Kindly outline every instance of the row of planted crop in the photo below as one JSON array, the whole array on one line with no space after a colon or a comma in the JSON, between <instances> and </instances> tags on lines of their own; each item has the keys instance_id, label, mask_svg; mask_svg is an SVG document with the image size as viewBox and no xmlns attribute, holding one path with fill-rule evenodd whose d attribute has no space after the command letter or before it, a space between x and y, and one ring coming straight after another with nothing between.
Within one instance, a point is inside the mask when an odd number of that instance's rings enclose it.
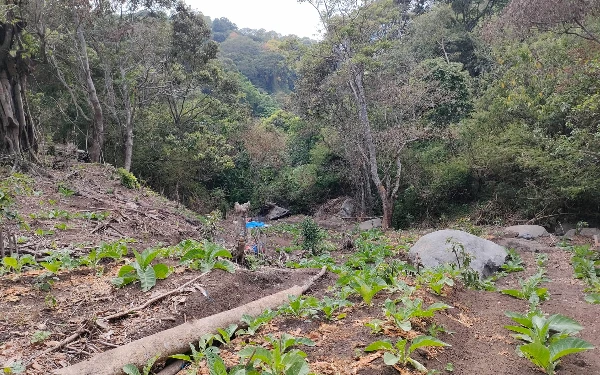
<instances>
[{"instance_id":1,"label":"row of planted crop","mask_svg":"<svg viewBox=\"0 0 600 375\"><path fill-rule=\"evenodd\" d=\"M172 272L172 268L163 263L155 263L154 259L165 258L172 258L179 259L181 265L206 272L216 268L233 272L234 264L227 259L232 257L231 253L221 246L208 241L200 242L193 240L185 240L174 246L166 247L148 248L139 253L133 249L134 259L121 267L116 278L111 281L117 288L139 281L143 291L148 291L155 285L157 279L164 279ZM0 267L0 275L11 273L20 273L26 270L35 269L44 269L53 274L63 270L71 270L81 266L91 267L101 274L103 268L102 264L104 260L118 262L128 255L129 250L127 245L132 240L120 240L115 242L103 243L93 249L86 255L81 257L71 257L72 250L52 250L39 262L30 254L7 256L3 258Z\"/></svg>"}]
</instances>

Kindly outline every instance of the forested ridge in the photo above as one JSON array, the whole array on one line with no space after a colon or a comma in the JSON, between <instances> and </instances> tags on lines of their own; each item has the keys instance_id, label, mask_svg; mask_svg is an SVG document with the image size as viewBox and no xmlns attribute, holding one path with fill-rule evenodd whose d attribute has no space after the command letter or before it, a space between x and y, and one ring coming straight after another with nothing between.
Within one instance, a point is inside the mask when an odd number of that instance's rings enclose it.
<instances>
[{"instance_id":1,"label":"forested ridge","mask_svg":"<svg viewBox=\"0 0 600 375\"><path fill-rule=\"evenodd\" d=\"M69 144L86 151L90 161L110 163L129 170L154 189L202 214L250 200L255 208L272 201L297 213L310 213L328 199L344 196L353 197L360 216L382 216L384 226L405 227L421 224L436 225L458 217L478 225L528 221L551 226L561 222L598 222L600 211L600 25L599 4L594 0L369 0L362 1L306 0L321 17L323 33L320 40L280 35L273 31L242 29L225 18L210 19L184 3L170 1L4 1L0 11L0 154L7 168L26 169L29 164L45 164L61 145Z\"/></svg>"}]
</instances>

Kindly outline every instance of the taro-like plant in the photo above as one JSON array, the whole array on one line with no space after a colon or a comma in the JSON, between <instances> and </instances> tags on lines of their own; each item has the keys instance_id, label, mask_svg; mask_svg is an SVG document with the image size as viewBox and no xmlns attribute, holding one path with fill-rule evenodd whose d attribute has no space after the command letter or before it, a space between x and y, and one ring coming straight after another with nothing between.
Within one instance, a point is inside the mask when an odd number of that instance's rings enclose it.
<instances>
[{"instance_id":1,"label":"taro-like plant","mask_svg":"<svg viewBox=\"0 0 600 375\"><path fill-rule=\"evenodd\" d=\"M147 291L154 287L157 279L164 279L169 275L170 269L165 264L159 263L154 265L150 264L159 253L158 249L146 248L141 254L134 250L135 261L129 264L122 266L118 272L118 276L111 281L116 287L121 287L139 280L140 282L142 291Z\"/></svg>"},{"instance_id":2,"label":"taro-like plant","mask_svg":"<svg viewBox=\"0 0 600 375\"><path fill-rule=\"evenodd\" d=\"M308 375L310 370L305 353L292 347L300 345L314 346L314 342L307 338L302 337L298 338L285 333L278 337L268 335L265 340L270 343L273 349L267 349L263 347L250 345L247 346L239 352L240 359L247 365L240 365L240 369L249 367L254 371L261 369L263 374L276 375Z\"/></svg>"},{"instance_id":3,"label":"taro-like plant","mask_svg":"<svg viewBox=\"0 0 600 375\"><path fill-rule=\"evenodd\" d=\"M223 344L227 344L230 342L234 335L239 325L235 324L231 324L226 328L217 328L217 332L219 333L214 336L215 339Z\"/></svg>"},{"instance_id":4,"label":"taro-like plant","mask_svg":"<svg viewBox=\"0 0 600 375\"><path fill-rule=\"evenodd\" d=\"M188 362L198 364L202 360L206 358L209 353L219 353L219 348L212 346L214 341L218 335L208 333L203 335L202 335L198 343L198 350L194 345L190 343L190 355L186 354L177 354L170 356L171 358L178 359Z\"/></svg>"},{"instance_id":5,"label":"taro-like plant","mask_svg":"<svg viewBox=\"0 0 600 375\"><path fill-rule=\"evenodd\" d=\"M450 345L434 337L423 335L416 337L410 341L406 339L400 339L394 344L386 340L373 342L364 349L367 352L382 350L384 353L383 359L385 364L389 366L394 366L398 364L405 366L409 364L419 371L423 372L427 372L425 366L413 358L411 358L412 353L419 348L430 347L439 347L450 346Z\"/></svg>"},{"instance_id":6,"label":"taro-like plant","mask_svg":"<svg viewBox=\"0 0 600 375\"><path fill-rule=\"evenodd\" d=\"M507 253L507 257L504 264L500 268L504 271L508 273L523 271L524 269L523 262L521 256L517 253L515 249L508 249Z\"/></svg>"},{"instance_id":7,"label":"taro-like plant","mask_svg":"<svg viewBox=\"0 0 600 375\"><path fill-rule=\"evenodd\" d=\"M402 297L401 302L402 306L398 305L396 300L387 299L384 304L384 312L387 317L392 318L399 328L405 331L409 331L413 328L410 319L425 317L432 317L436 311L444 310L452 307L441 302L432 303L429 307L423 307L423 302L420 298L411 299L407 297Z\"/></svg>"},{"instance_id":8,"label":"taro-like plant","mask_svg":"<svg viewBox=\"0 0 600 375\"><path fill-rule=\"evenodd\" d=\"M525 280L519 278L519 284L521 285L521 289L507 289L501 290L501 293L520 299L529 301L531 306L536 306L540 301L545 301L549 299L549 294L547 288L542 288L538 285L549 280L545 276L545 270L541 267L537 272Z\"/></svg>"},{"instance_id":9,"label":"taro-like plant","mask_svg":"<svg viewBox=\"0 0 600 375\"><path fill-rule=\"evenodd\" d=\"M326 296L319 302L318 306L328 320L341 319L347 315L343 314L335 314L340 310L345 307L352 306L352 302L345 299L337 299L333 298Z\"/></svg>"},{"instance_id":10,"label":"taro-like plant","mask_svg":"<svg viewBox=\"0 0 600 375\"><path fill-rule=\"evenodd\" d=\"M262 326L266 324L272 320L278 313L269 309L267 309L259 315L255 317L245 314L242 317L241 321L247 325L246 329L241 329L235 334L242 335L254 335L258 330Z\"/></svg>"},{"instance_id":11,"label":"taro-like plant","mask_svg":"<svg viewBox=\"0 0 600 375\"><path fill-rule=\"evenodd\" d=\"M221 269L233 273L235 269L234 264L226 258L232 258L232 254L225 248L212 242L207 241L200 243L189 239L185 244L187 251L181 258L181 263L187 265L193 269L198 269L204 273L210 272L213 269Z\"/></svg>"},{"instance_id":12,"label":"taro-like plant","mask_svg":"<svg viewBox=\"0 0 600 375\"><path fill-rule=\"evenodd\" d=\"M386 282L373 270L369 269L365 269L344 274L338 280L337 284L343 287L348 287L362 297L365 304L370 304L375 295L380 291L386 288L387 286Z\"/></svg>"},{"instance_id":13,"label":"taro-like plant","mask_svg":"<svg viewBox=\"0 0 600 375\"><path fill-rule=\"evenodd\" d=\"M38 265L38 263L32 255L28 254L24 254L20 256L17 255L4 257L2 260L2 264L8 269L12 269L15 273L21 273L24 267L36 268Z\"/></svg>"},{"instance_id":14,"label":"taro-like plant","mask_svg":"<svg viewBox=\"0 0 600 375\"><path fill-rule=\"evenodd\" d=\"M123 367L122 370L128 375L149 375L152 368L157 359L161 356L157 355L152 358L149 359L141 372L139 370L136 366L132 364L128 364Z\"/></svg>"},{"instance_id":15,"label":"taro-like plant","mask_svg":"<svg viewBox=\"0 0 600 375\"><path fill-rule=\"evenodd\" d=\"M297 317L311 317L316 315L318 311L319 305L319 300L312 296L289 296L289 302L281 307L278 312L282 314L291 315Z\"/></svg>"},{"instance_id":16,"label":"taro-like plant","mask_svg":"<svg viewBox=\"0 0 600 375\"><path fill-rule=\"evenodd\" d=\"M458 270L454 267L450 265L446 265L424 270L422 274L418 276L417 280L421 283L426 284L433 293L438 295L442 295L445 286L451 287L454 286L454 279L460 275L460 270Z\"/></svg>"},{"instance_id":17,"label":"taro-like plant","mask_svg":"<svg viewBox=\"0 0 600 375\"><path fill-rule=\"evenodd\" d=\"M506 312L504 313L519 325L517 326L504 326L510 330L517 333L512 336L527 343L517 347L518 353L531 361L531 362L540 367L549 375L554 375L556 366L559 364L561 358L570 354L592 349L594 348L591 344L579 338L573 336L583 329L581 325L572 319L560 314L555 314L546 318L540 310L534 310L525 314L521 314L513 312Z\"/></svg>"},{"instance_id":18,"label":"taro-like plant","mask_svg":"<svg viewBox=\"0 0 600 375\"><path fill-rule=\"evenodd\" d=\"M102 243L96 248L91 250L89 254L81 259L81 263L96 268L102 259L108 259L118 260L127 255L128 251L126 241L122 240L106 243Z\"/></svg>"}]
</instances>

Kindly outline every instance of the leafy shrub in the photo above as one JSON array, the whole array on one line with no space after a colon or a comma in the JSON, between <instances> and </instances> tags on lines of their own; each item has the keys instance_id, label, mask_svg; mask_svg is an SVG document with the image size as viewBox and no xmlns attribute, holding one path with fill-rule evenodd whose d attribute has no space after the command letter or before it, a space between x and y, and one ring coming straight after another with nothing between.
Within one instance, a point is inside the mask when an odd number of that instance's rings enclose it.
<instances>
[{"instance_id":1,"label":"leafy shrub","mask_svg":"<svg viewBox=\"0 0 600 375\"><path fill-rule=\"evenodd\" d=\"M317 255L320 251L320 245L322 241L325 237L324 233L315 221L311 218L307 217L300 223L302 242L301 246L303 250L308 251L313 255Z\"/></svg>"},{"instance_id":2,"label":"leafy shrub","mask_svg":"<svg viewBox=\"0 0 600 375\"><path fill-rule=\"evenodd\" d=\"M134 174L128 171L123 168L118 168L117 170L118 176L119 174L121 184L126 187L130 189L139 189L140 185L137 179Z\"/></svg>"}]
</instances>

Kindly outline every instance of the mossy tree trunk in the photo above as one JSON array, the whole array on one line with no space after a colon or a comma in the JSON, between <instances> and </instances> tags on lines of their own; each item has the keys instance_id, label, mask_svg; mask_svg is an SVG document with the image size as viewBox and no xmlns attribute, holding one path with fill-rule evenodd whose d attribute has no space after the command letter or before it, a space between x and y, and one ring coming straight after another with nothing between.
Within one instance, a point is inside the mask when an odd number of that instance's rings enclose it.
<instances>
[{"instance_id":1,"label":"mossy tree trunk","mask_svg":"<svg viewBox=\"0 0 600 375\"><path fill-rule=\"evenodd\" d=\"M17 160L28 156L35 159L35 155L37 151L37 145L33 122L29 113L26 96L27 84L27 78L31 71L31 62L21 40L21 34L25 25L14 16L14 8L9 8L5 15L5 21L0 23L0 150L0 154L9 155ZM5 2L7 6L12 4Z\"/></svg>"}]
</instances>

